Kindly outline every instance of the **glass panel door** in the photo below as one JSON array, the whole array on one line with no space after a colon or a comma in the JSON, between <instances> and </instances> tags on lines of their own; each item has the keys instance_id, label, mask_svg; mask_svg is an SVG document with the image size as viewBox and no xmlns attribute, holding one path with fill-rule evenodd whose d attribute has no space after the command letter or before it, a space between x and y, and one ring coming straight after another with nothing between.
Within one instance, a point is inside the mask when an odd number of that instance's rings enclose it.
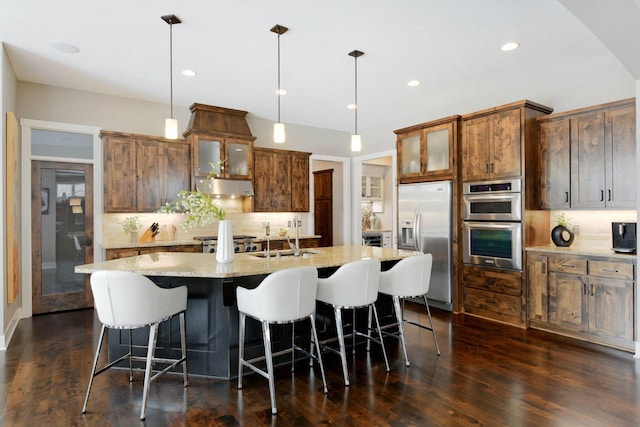
<instances>
[{"instance_id":1,"label":"glass panel door","mask_svg":"<svg viewBox=\"0 0 640 427\"><path fill-rule=\"evenodd\" d=\"M92 240L93 230L92 165L67 163L32 161L32 218L34 227L32 235L33 263L33 314L74 309L93 306L88 275L74 273L74 266L93 262Z\"/></svg>"}]
</instances>

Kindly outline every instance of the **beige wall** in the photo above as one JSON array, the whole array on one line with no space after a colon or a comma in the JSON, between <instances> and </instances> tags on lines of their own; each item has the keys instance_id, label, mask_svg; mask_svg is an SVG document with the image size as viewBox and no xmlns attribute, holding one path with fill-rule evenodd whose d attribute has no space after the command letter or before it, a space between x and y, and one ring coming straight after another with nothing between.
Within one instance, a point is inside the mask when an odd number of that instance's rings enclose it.
<instances>
[{"instance_id":1,"label":"beige wall","mask_svg":"<svg viewBox=\"0 0 640 427\"><path fill-rule=\"evenodd\" d=\"M17 83L16 78L5 51L3 44L0 54L0 69L2 85L0 88L0 110L2 113L2 120L0 120L0 132L2 144L2 150L0 150L0 168L2 171L2 181L0 185L0 203L2 215L2 220L0 224L0 238L2 242L0 246L0 258L2 261L2 274L0 274L0 349L4 348L12 333L17 321L16 317L17 313L21 306L21 295L18 294L15 301L10 305L7 304L7 280L6 273L7 269L6 250L6 205L5 201L6 177L6 148L7 144L6 135L6 118L7 112L16 112L16 93Z\"/></svg>"}]
</instances>

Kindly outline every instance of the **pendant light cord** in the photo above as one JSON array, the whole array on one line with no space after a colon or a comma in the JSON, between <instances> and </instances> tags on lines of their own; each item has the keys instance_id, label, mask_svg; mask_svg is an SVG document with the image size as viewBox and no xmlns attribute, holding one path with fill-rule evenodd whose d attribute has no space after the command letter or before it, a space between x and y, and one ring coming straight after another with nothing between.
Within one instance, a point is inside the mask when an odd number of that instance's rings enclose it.
<instances>
[{"instance_id":1,"label":"pendant light cord","mask_svg":"<svg viewBox=\"0 0 640 427\"><path fill-rule=\"evenodd\" d=\"M173 22L171 22L170 25L170 114L171 112L170 116L173 120L173 80L172 75L173 77L172 66L173 61L172 58L173 57L172 50L173 45L172 38L172 30Z\"/></svg>"},{"instance_id":2,"label":"pendant light cord","mask_svg":"<svg viewBox=\"0 0 640 427\"><path fill-rule=\"evenodd\" d=\"M358 134L357 126L358 122L358 107L359 109L358 100L358 83L357 62L357 56L354 56L355 64L355 99L355 130L354 134Z\"/></svg>"},{"instance_id":3,"label":"pendant light cord","mask_svg":"<svg viewBox=\"0 0 640 427\"><path fill-rule=\"evenodd\" d=\"M280 63L280 33L278 33L278 37L277 42L278 43L277 50L277 59L278 63L277 74L277 95L278 95L277 99L278 103L277 102L278 114L278 123L280 123L280 110L281 96Z\"/></svg>"}]
</instances>

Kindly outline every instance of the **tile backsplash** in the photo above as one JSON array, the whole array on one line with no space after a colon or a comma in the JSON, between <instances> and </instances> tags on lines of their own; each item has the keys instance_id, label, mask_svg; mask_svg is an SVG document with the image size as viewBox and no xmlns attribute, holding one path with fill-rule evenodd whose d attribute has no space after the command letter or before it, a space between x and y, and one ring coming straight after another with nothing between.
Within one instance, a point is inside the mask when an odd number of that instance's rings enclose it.
<instances>
[{"instance_id":1,"label":"tile backsplash","mask_svg":"<svg viewBox=\"0 0 640 427\"><path fill-rule=\"evenodd\" d=\"M579 231L575 237L575 241L602 240L611 241L611 222L637 222L637 211L633 210L595 210L591 211L583 210L552 210L550 213L550 225L552 228L557 225L556 216L563 213L569 218L570 224L579 226Z\"/></svg>"},{"instance_id":2,"label":"tile backsplash","mask_svg":"<svg viewBox=\"0 0 640 427\"><path fill-rule=\"evenodd\" d=\"M132 216L138 216L142 225L139 235L156 221L161 225L175 225L176 233L173 240L181 241L193 239L194 236L211 235L217 235L218 227L218 222L201 227L185 230L182 226L186 219L183 214L145 213L132 214L127 212L120 214L104 214L102 220L103 242L105 246L116 247L120 244L126 245L130 244L130 236L122 230L121 222L125 219ZM218 204L226 210L226 218L232 221L233 234L242 234L262 237L266 234L262 222L269 222L272 235L276 234L279 228L287 228L289 223L295 216L302 221L300 235L313 235L313 229L310 229L309 219L309 213L242 213L241 201L228 199L221 199ZM291 237L293 231L288 233Z\"/></svg>"}]
</instances>

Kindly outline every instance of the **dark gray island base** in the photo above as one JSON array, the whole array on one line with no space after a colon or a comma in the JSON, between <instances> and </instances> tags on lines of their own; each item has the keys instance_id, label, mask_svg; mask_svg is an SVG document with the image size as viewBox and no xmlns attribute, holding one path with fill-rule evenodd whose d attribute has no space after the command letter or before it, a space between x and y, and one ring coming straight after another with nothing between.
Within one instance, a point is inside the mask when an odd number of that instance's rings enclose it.
<instances>
[{"instance_id":1,"label":"dark gray island base","mask_svg":"<svg viewBox=\"0 0 640 427\"><path fill-rule=\"evenodd\" d=\"M145 257L141 256L129 258L128 268L124 268L121 259L77 267L76 271L88 273L102 269L123 269L144 274L161 287L175 287L185 285L188 289L188 300L186 314L188 369L190 375L229 379L237 377L238 363L238 326L239 318L235 297L236 287L256 288L269 273L259 274L237 275L219 274L227 277L205 277L161 271L157 264L153 269L143 266L146 260L140 259L138 264L132 262L133 258ZM180 353L179 319L175 318L160 325L155 354L159 357L172 357ZM344 250L354 250L358 258L374 257L381 259L382 270L387 270L401 259L415 254L411 252L388 249L382 252L364 247L360 256L360 247L339 247ZM247 321L245 352L248 358L264 355L261 326L257 321ZM317 328L321 340L334 337L336 333L332 308L318 303L316 316ZM128 330L109 330L109 360L114 360L128 352ZM272 329L272 343L274 351L291 347L292 325L274 325ZM145 354L148 343L148 328L133 331L133 354ZM381 324L394 323L391 299L379 298L377 305ZM344 262L321 262L319 253L316 264L320 277L328 277L342 264L355 260L347 256ZM303 345L310 340L308 320L295 324L296 344ZM363 330L367 317L367 310L359 310L356 317L359 330ZM275 268L266 261L270 271L292 267L290 260ZM164 266L171 255L154 259ZM312 260L299 258L298 264L313 264ZM285 363L290 356L284 355L274 363ZM234 262L242 261L249 255L240 255ZM180 254L179 256L197 257L202 254ZM325 250L329 252L337 248L319 248L319 252ZM344 319L352 319L351 314L345 312ZM346 325L344 333L349 333L350 327Z\"/></svg>"}]
</instances>

